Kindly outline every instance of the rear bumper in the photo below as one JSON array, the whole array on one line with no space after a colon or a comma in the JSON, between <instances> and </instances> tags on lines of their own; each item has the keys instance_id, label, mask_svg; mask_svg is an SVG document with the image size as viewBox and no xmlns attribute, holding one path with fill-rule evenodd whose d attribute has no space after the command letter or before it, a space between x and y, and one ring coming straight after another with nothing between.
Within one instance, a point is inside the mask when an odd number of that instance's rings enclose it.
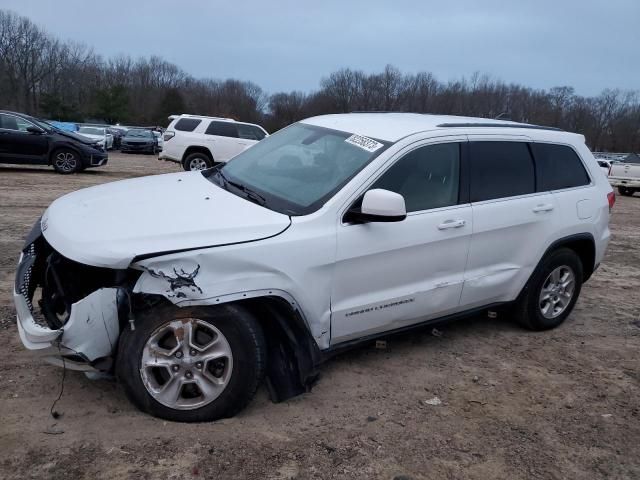
<instances>
[{"instance_id":1,"label":"rear bumper","mask_svg":"<svg viewBox=\"0 0 640 480\"><path fill-rule=\"evenodd\" d=\"M631 178L609 177L608 179L611 186L614 187L640 188L640 179Z\"/></svg>"}]
</instances>

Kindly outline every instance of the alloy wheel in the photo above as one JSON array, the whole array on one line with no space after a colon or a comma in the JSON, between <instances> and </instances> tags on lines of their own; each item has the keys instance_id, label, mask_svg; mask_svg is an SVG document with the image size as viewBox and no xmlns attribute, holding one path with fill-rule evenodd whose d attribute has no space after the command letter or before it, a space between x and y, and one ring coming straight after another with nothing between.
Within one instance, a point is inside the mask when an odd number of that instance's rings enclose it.
<instances>
[{"instance_id":1,"label":"alloy wheel","mask_svg":"<svg viewBox=\"0 0 640 480\"><path fill-rule=\"evenodd\" d=\"M189 169L192 171L198 171L206 169L208 167L207 163L205 159L201 157L196 157L192 159L191 159L189 163Z\"/></svg>"},{"instance_id":2,"label":"alloy wheel","mask_svg":"<svg viewBox=\"0 0 640 480\"><path fill-rule=\"evenodd\" d=\"M60 152L56 155L55 160L55 166L61 171L68 173L73 172L77 167L77 159L75 155L70 152L66 151L64 152Z\"/></svg>"},{"instance_id":3,"label":"alloy wheel","mask_svg":"<svg viewBox=\"0 0 640 480\"><path fill-rule=\"evenodd\" d=\"M161 404L172 409L189 410L203 407L218 398L228 384L233 370L233 357L230 345L221 331L210 323L200 319L189 318L176 320L166 323L154 331L146 341L141 358L140 373L144 385L150 395Z\"/></svg>"},{"instance_id":4,"label":"alloy wheel","mask_svg":"<svg viewBox=\"0 0 640 480\"><path fill-rule=\"evenodd\" d=\"M571 302L575 289L575 275L572 269L565 265L556 268L550 273L544 282L539 297L539 306L541 314L548 319L556 318L566 310Z\"/></svg>"}]
</instances>

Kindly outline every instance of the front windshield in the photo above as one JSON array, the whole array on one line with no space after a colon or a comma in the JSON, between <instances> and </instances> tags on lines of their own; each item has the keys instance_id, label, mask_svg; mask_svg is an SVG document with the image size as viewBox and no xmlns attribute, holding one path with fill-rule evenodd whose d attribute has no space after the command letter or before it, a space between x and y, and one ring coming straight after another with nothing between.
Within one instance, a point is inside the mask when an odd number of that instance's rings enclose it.
<instances>
[{"instance_id":1,"label":"front windshield","mask_svg":"<svg viewBox=\"0 0 640 480\"><path fill-rule=\"evenodd\" d=\"M138 129L134 129L136 130L129 130L126 135L128 137L133 137L150 138L152 135L150 131L146 130Z\"/></svg>"},{"instance_id":2,"label":"front windshield","mask_svg":"<svg viewBox=\"0 0 640 480\"><path fill-rule=\"evenodd\" d=\"M229 184L246 193L247 190L257 193L265 207L291 215L304 215L316 210L386 147L384 143L349 133L299 123L291 126L257 143L220 168L206 171L204 175L212 181L222 186Z\"/></svg>"},{"instance_id":3,"label":"front windshield","mask_svg":"<svg viewBox=\"0 0 640 480\"><path fill-rule=\"evenodd\" d=\"M90 127L80 127L78 131L78 133L82 134L93 135L104 135L106 131L102 128Z\"/></svg>"}]
</instances>

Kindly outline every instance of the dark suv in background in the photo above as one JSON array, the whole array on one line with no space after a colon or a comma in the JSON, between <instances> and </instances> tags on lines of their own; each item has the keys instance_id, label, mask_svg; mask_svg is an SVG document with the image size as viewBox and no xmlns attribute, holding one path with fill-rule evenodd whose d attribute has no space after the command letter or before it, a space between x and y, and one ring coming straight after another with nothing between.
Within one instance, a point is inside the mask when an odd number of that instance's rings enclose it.
<instances>
[{"instance_id":1,"label":"dark suv in background","mask_svg":"<svg viewBox=\"0 0 640 480\"><path fill-rule=\"evenodd\" d=\"M94 141L74 133L61 130L46 122L24 114L0 110L0 163L12 164L51 165L58 173L69 174L93 167L103 166L107 163L108 157L107 152Z\"/></svg>"}]
</instances>

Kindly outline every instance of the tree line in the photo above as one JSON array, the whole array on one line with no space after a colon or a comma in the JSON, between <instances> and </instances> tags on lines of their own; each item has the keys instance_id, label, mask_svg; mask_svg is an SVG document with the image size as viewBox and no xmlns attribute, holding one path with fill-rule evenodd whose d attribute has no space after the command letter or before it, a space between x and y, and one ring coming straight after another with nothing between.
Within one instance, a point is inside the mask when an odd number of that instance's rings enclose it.
<instances>
[{"instance_id":1,"label":"tree line","mask_svg":"<svg viewBox=\"0 0 640 480\"><path fill-rule=\"evenodd\" d=\"M377 74L345 68L332 73L320 80L319 88L312 92L293 91L268 94L255 83L233 79L196 79L175 65L157 56L135 59L129 56L104 58L87 45L60 40L26 18L5 10L0 10L0 108L24 112L54 120L85 121L92 119L113 123L166 126L169 114L188 113L227 117L261 124L272 132L296 121L313 115L359 111L397 111L475 116L489 118L501 118L556 127L584 134L592 150L627 152L640 150L640 93L606 88L598 97L579 96L572 87L562 86L545 90L509 83L478 73L466 78L444 82L428 72L407 74L390 65Z\"/></svg>"}]
</instances>

